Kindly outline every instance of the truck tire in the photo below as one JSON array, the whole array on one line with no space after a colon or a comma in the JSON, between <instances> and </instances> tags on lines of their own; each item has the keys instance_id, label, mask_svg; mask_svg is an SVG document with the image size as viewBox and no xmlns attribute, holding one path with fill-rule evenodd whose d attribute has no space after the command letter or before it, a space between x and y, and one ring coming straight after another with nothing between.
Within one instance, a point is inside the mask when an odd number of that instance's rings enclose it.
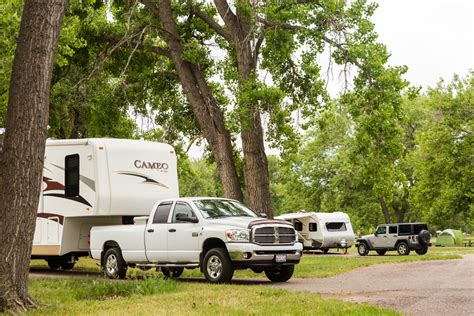
<instances>
[{"instance_id":1,"label":"truck tire","mask_svg":"<svg viewBox=\"0 0 474 316\"><path fill-rule=\"evenodd\" d=\"M408 244L406 242L402 241L403 242L399 242L397 246L397 251L399 254L400 255L409 255L410 251Z\"/></svg>"},{"instance_id":2,"label":"truck tire","mask_svg":"<svg viewBox=\"0 0 474 316\"><path fill-rule=\"evenodd\" d=\"M265 270L265 274L270 281L275 282L285 282L289 280L292 276L294 271L294 265L284 265L286 266L273 267Z\"/></svg>"},{"instance_id":3,"label":"truck tire","mask_svg":"<svg viewBox=\"0 0 474 316\"><path fill-rule=\"evenodd\" d=\"M204 257L203 262L203 269L205 277L210 283L225 283L230 282L233 276L234 272L234 268L232 263L225 249L221 248L213 248L208 251Z\"/></svg>"},{"instance_id":4,"label":"truck tire","mask_svg":"<svg viewBox=\"0 0 474 316\"><path fill-rule=\"evenodd\" d=\"M119 248L114 247L107 250L104 256L103 268L106 276L112 279L118 279L116 278L124 279L127 271L127 265L122 256Z\"/></svg>"},{"instance_id":5,"label":"truck tire","mask_svg":"<svg viewBox=\"0 0 474 316\"><path fill-rule=\"evenodd\" d=\"M161 270L164 276L168 278L170 277L173 278L177 278L183 274L184 268L180 267L174 268L170 268L162 267Z\"/></svg>"},{"instance_id":6,"label":"truck tire","mask_svg":"<svg viewBox=\"0 0 474 316\"><path fill-rule=\"evenodd\" d=\"M385 254L387 250L385 249L380 249L376 250L377 254L381 256L385 255Z\"/></svg>"},{"instance_id":7,"label":"truck tire","mask_svg":"<svg viewBox=\"0 0 474 316\"><path fill-rule=\"evenodd\" d=\"M415 252L419 255L425 255L427 253L428 249L429 248L425 247L421 249L416 249Z\"/></svg>"},{"instance_id":8,"label":"truck tire","mask_svg":"<svg viewBox=\"0 0 474 316\"><path fill-rule=\"evenodd\" d=\"M50 269L55 270L59 269L61 266L61 261L54 259L50 259L52 260L47 260L48 265Z\"/></svg>"},{"instance_id":9,"label":"truck tire","mask_svg":"<svg viewBox=\"0 0 474 316\"><path fill-rule=\"evenodd\" d=\"M369 252L369 250L367 244L364 242L360 242L357 248L358 252L360 256L366 256Z\"/></svg>"}]
</instances>

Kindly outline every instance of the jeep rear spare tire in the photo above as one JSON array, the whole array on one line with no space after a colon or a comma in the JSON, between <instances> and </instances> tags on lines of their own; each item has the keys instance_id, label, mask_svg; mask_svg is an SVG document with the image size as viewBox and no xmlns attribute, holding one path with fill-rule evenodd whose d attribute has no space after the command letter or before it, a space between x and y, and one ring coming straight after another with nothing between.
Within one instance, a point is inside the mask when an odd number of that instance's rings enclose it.
<instances>
[{"instance_id":1,"label":"jeep rear spare tire","mask_svg":"<svg viewBox=\"0 0 474 316\"><path fill-rule=\"evenodd\" d=\"M397 251L399 254L400 255L409 255L410 251L408 244L405 242L399 242L397 246Z\"/></svg>"},{"instance_id":2,"label":"jeep rear spare tire","mask_svg":"<svg viewBox=\"0 0 474 316\"><path fill-rule=\"evenodd\" d=\"M368 254L369 250L367 244L364 242L360 242L357 248L358 252L360 256L366 256Z\"/></svg>"},{"instance_id":3,"label":"jeep rear spare tire","mask_svg":"<svg viewBox=\"0 0 474 316\"><path fill-rule=\"evenodd\" d=\"M270 281L275 282L285 282L289 280L292 276L294 272L294 265L286 265L282 266L274 267L266 269L265 270L265 274Z\"/></svg>"},{"instance_id":4,"label":"jeep rear spare tire","mask_svg":"<svg viewBox=\"0 0 474 316\"><path fill-rule=\"evenodd\" d=\"M418 240L421 245L427 247L429 246L430 238L431 240L431 235L428 230L424 230L424 229L420 231L418 235Z\"/></svg>"},{"instance_id":5,"label":"jeep rear spare tire","mask_svg":"<svg viewBox=\"0 0 474 316\"><path fill-rule=\"evenodd\" d=\"M205 256L203 260L203 269L205 277L209 282L214 283L223 283L230 282L233 276L234 268L226 250L221 248L213 248L208 251Z\"/></svg>"}]
</instances>

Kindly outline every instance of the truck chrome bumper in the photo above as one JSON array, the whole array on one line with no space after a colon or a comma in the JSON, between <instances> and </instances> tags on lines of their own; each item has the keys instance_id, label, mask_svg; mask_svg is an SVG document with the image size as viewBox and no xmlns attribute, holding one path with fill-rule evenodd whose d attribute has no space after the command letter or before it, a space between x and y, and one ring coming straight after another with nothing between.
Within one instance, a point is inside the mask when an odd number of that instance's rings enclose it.
<instances>
[{"instance_id":1,"label":"truck chrome bumper","mask_svg":"<svg viewBox=\"0 0 474 316\"><path fill-rule=\"evenodd\" d=\"M297 243L291 246L261 246L250 243L228 243L227 246L231 261L233 262L235 267L269 266L272 266L276 264L298 264L301 258L303 247L301 243ZM277 256L280 258L284 258L284 261L277 260Z\"/></svg>"}]
</instances>

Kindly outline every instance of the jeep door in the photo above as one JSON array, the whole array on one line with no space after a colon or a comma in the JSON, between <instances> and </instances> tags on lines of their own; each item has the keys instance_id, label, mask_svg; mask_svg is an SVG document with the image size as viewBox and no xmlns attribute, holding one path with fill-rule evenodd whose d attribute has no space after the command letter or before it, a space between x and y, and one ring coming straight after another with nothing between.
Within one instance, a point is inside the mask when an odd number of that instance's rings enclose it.
<instances>
[{"instance_id":1,"label":"jeep door","mask_svg":"<svg viewBox=\"0 0 474 316\"><path fill-rule=\"evenodd\" d=\"M178 263L198 263L199 261L200 250L199 241L201 230L201 224L198 222L192 222L198 220L195 213L192 208L188 203L179 200L175 205L168 228L168 237L167 241L168 255L168 261Z\"/></svg>"},{"instance_id":2,"label":"jeep door","mask_svg":"<svg viewBox=\"0 0 474 316\"><path fill-rule=\"evenodd\" d=\"M381 225L377 228L373 242L373 246L376 248L387 248L388 240L387 230L387 226L385 225Z\"/></svg>"},{"instance_id":3,"label":"jeep door","mask_svg":"<svg viewBox=\"0 0 474 316\"><path fill-rule=\"evenodd\" d=\"M149 262L157 263L158 262L168 262L168 256L167 244L168 240L168 220L173 203L172 201L167 201L159 204L154 213L153 218L149 218L148 223L145 229L145 243L146 255Z\"/></svg>"},{"instance_id":4,"label":"jeep door","mask_svg":"<svg viewBox=\"0 0 474 316\"><path fill-rule=\"evenodd\" d=\"M387 247L390 248L395 248L395 245L398 239L398 225L389 225L388 228L388 238Z\"/></svg>"}]
</instances>

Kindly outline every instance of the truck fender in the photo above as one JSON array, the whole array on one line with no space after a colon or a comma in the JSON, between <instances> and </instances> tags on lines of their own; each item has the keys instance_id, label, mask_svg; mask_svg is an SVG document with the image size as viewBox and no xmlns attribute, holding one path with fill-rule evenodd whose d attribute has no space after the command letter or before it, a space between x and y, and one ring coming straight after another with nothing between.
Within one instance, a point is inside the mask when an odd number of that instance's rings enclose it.
<instances>
[{"instance_id":1,"label":"truck fender","mask_svg":"<svg viewBox=\"0 0 474 316\"><path fill-rule=\"evenodd\" d=\"M102 248L101 256L100 261L102 267L104 263L104 256L108 249L115 247L121 249L119 245L116 241L110 240L105 242Z\"/></svg>"},{"instance_id":2,"label":"truck fender","mask_svg":"<svg viewBox=\"0 0 474 316\"><path fill-rule=\"evenodd\" d=\"M200 254L199 260L200 264L200 271L203 272L203 265L202 263L204 259L205 254L211 249L216 248L223 248L228 253L227 248L224 241L218 238L214 237L213 238L209 238L204 241L202 245L202 250Z\"/></svg>"}]
</instances>

